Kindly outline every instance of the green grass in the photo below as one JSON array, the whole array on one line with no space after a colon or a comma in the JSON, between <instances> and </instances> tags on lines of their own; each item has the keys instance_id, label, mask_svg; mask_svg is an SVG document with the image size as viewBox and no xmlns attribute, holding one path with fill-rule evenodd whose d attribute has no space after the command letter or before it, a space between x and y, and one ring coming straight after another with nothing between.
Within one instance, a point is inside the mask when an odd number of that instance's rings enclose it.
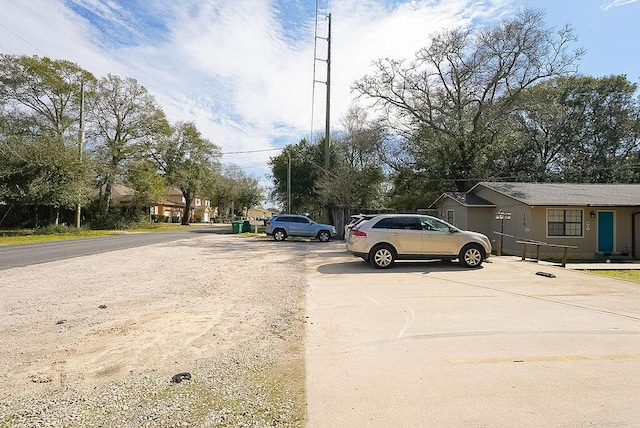
<instances>
[{"instance_id":1,"label":"green grass","mask_svg":"<svg viewBox=\"0 0 640 428\"><path fill-rule=\"evenodd\" d=\"M122 233L124 231L104 230L76 229L72 227L59 226L57 227L49 227L43 230L23 229L0 229L0 246L36 243L65 240L78 239L111 235ZM159 232L173 230L182 230L186 227L201 227L201 225L188 226L184 226L174 223L146 223L138 227L127 229L127 232Z\"/></svg>"},{"instance_id":2,"label":"green grass","mask_svg":"<svg viewBox=\"0 0 640 428\"><path fill-rule=\"evenodd\" d=\"M585 272L622 279L640 282L640 270L585 270Z\"/></svg>"},{"instance_id":3,"label":"green grass","mask_svg":"<svg viewBox=\"0 0 640 428\"><path fill-rule=\"evenodd\" d=\"M117 234L119 232L113 231L83 230L74 233L70 232L66 233L42 234L37 234L31 229L26 230L22 229L20 230L0 230L0 246L11 245L46 242L64 240L79 239L84 238L101 236Z\"/></svg>"}]
</instances>

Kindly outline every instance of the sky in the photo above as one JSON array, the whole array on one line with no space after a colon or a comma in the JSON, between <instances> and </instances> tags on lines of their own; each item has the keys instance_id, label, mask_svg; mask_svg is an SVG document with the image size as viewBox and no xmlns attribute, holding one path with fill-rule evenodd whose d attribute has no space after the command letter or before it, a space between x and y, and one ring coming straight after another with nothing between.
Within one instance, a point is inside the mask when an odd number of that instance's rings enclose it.
<instances>
[{"instance_id":1,"label":"sky","mask_svg":"<svg viewBox=\"0 0 640 428\"><path fill-rule=\"evenodd\" d=\"M0 0L0 53L71 60L99 78L110 74L135 78L155 96L171 122L193 121L204 136L223 150L222 163L234 163L250 175L268 184L268 160L288 144L295 144L303 138L315 138L324 132L328 14L331 13L331 129L340 130L340 119L355 101L356 95L350 90L354 81L373 71L372 62L379 58L410 59L418 49L427 45L430 35L448 28L491 25L525 7L543 10L548 26L558 29L569 23L579 39L573 46L587 50L579 66L580 73L597 77L624 73L631 82L640 83L640 56L636 44L640 39L640 0L179 0Z\"/></svg>"}]
</instances>

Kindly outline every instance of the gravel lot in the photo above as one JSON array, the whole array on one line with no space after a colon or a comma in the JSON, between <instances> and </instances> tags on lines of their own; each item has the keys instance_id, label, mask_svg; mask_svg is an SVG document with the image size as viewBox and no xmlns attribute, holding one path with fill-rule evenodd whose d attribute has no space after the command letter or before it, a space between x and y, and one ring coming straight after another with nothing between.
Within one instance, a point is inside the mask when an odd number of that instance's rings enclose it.
<instances>
[{"instance_id":1,"label":"gravel lot","mask_svg":"<svg viewBox=\"0 0 640 428\"><path fill-rule=\"evenodd\" d=\"M0 368L0 427L116 427L303 426L305 413L304 381L305 271L304 254L317 243L287 242L275 245L272 241L244 238L232 235L204 235L198 238L0 271ZM188 372L192 378L172 383L173 375Z\"/></svg>"}]
</instances>

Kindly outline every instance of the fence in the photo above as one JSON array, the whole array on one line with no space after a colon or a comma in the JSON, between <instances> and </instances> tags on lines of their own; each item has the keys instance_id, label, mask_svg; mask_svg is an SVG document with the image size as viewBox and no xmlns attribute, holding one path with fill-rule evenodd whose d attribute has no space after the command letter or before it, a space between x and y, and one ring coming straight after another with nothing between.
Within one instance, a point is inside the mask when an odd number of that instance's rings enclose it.
<instances>
[{"instance_id":1,"label":"fence","mask_svg":"<svg viewBox=\"0 0 640 428\"><path fill-rule=\"evenodd\" d=\"M562 268L566 266L567 258L567 253L568 249L576 249L579 247L566 245L554 244L523 238L494 231L493 233L502 237L506 236L512 238L516 239L516 243L523 245L522 259L523 261L526 259L526 255L527 245L531 245L536 246L536 255L535 260L537 263L540 259L540 247L548 247L563 248L563 255L561 264ZM500 245L497 252L500 256L502 249Z\"/></svg>"}]
</instances>

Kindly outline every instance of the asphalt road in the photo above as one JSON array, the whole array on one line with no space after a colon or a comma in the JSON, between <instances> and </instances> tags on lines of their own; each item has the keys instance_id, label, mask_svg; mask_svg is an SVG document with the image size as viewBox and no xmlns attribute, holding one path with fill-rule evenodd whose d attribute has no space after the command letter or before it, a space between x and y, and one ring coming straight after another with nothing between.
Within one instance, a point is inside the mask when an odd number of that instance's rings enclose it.
<instances>
[{"instance_id":1,"label":"asphalt road","mask_svg":"<svg viewBox=\"0 0 640 428\"><path fill-rule=\"evenodd\" d=\"M202 233L217 233L221 231L213 227L207 227L200 229L195 229L159 232L129 233L99 237L18 245L0 246L0 270L54 261L107 252L191 238L202 236Z\"/></svg>"}]
</instances>

